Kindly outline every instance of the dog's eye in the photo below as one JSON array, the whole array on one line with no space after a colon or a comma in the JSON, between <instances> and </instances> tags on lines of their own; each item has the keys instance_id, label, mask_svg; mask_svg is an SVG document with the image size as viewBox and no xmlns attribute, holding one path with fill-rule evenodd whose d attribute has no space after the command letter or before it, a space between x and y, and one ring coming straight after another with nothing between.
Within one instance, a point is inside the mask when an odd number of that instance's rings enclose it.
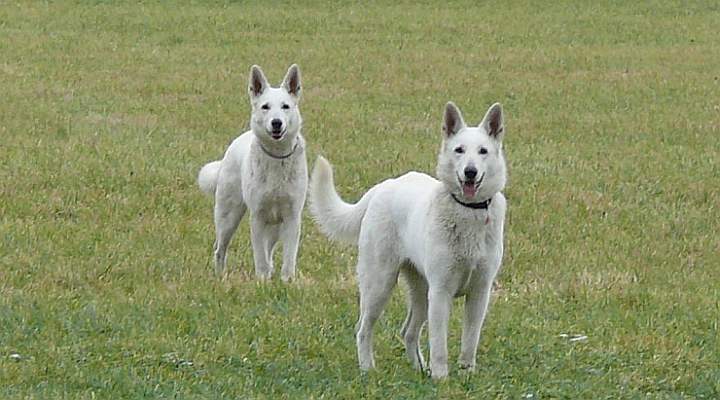
<instances>
[{"instance_id":1,"label":"dog's eye","mask_svg":"<svg viewBox=\"0 0 720 400\"><path fill-rule=\"evenodd\" d=\"M487 148L483 147L481 147L479 151L479 154L483 155L488 153L488 152Z\"/></svg>"},{"instance_id":2,"label":"dog's eye","mask_svg":"<svg viewBox=\"0 0 720 400\"><path fill-rule=\"evenodd\" d=\"M458 154L463 154L465 151L463 147L458 147L454 149L454 152Z\"/></svg>"},{"instance_id":3,"label":"dog's eye","mask_svg":"<svg viewBox=\"0 0 720 400\"><path fill-rule=\"evenodd\" d=\"M261 106L262 110L269 110L270 108L269 104L266 103Z\"/></svg>"},{"instance_id":4,"label":"dog's eye","mask_svg":"<svg viewBox=\"0 0 720 400\"><path fill-rule=\"evenodd\" d=\"M287 104L282 104L281 108L284 110L289 110L290 108L291 107Z\"/></svg>"}]
</instances>

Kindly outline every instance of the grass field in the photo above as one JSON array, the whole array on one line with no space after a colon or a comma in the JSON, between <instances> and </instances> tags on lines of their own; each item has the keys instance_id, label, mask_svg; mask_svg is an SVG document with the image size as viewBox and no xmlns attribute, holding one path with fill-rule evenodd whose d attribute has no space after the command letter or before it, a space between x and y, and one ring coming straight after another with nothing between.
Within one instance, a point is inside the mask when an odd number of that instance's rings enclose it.
<instances>
[{"instance_id":1,"label":"grass field","mask_svg":"<svg viewBox=\"0 0 720 400\"><path fill-rule=\"evenodd\" d=\"M0 399L119 398L413 398L720 399L720 51L718 2L525 2L418 4L411 2L336 3L236 2L0 2ZM291 285L254 282L247 222L243 223L229 253L230 277L222 283L211 276L212 202L197 189L195 176L202 163L219 158L230 140L248 124L247 74L251 64L260 64L275 85L293 61L302 67L304 83L303 113L311 163L321 153L334 163L340 193L353 200L379 180L411 170L434 172L444 103L452 99L463 109L467 122L478 122L491 102L502 101L506 112L506 152L510 167L505 261L478 351L478 373L465 377L452 368L450 380L437 384L408 367L398 332L405 311L402 290L398 290L376 329L377 370L363 376L357 369L353 333L357 313L353 250L328 243L306 215L299 260L300 279ZM450 330L450 357L459 354L460 314L457 302ZM588 340L571 342L562 333L588 335Z\"/></svg>"}]
</instances>

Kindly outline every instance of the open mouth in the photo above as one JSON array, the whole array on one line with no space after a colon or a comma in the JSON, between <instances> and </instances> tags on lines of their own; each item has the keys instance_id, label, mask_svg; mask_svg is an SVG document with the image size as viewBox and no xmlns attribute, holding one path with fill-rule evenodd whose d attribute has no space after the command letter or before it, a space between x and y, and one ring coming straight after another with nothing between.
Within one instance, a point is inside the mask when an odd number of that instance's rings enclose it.
<instances>
[{"instance_id":1,"label":"open mouth","mask_svg":"<svg viewBox=\"0 0 720 400\"><path fill-rule=\"evenodd\" d=\"M463 192L463 196L467 198L471 198L475 196L484 178L485 173L483 172L479 179L470 181L466 181L461 179L459 175L457 175L458 181L461 187Z\"/></svg>"},{"instance_id":2,"label":"open mouth","mask_svg":"<svg viewBox=\"0 0 720 400\"><path fill-rule=\"evenodd\" d=\"M276 140L280 140L284 135L285 134L285 130L273 130L268 132L272 138Z\"/></svg>"}]
</instances>

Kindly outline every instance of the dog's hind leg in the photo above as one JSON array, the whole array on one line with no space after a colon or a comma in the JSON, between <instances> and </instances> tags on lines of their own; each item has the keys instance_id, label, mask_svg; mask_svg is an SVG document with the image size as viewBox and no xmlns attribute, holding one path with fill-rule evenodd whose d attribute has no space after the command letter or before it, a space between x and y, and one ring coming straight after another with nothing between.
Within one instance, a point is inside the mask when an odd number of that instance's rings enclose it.
<instances>
[{"instance_id":1,"label":"dog's hind leg","mask_svg":"<svg viewBox=\"0 0 720 400\"><path fill-rule=\"evenodd\" d=\"M362 370L367 370L374 368L373 345L373 327L383 310L397 281L399 264L394 260L389 260L393 258L374 252L370 256L361 250L358 262L358 275L360 294L360 315L356 339L359 365Z\"/></svg>"},{"instance_id":2,"label":"dog's hind leg","mask_svg":"<svg viewBox=\"0 0 720 400\"><path fill-rule=\"evenodd\" d=\"M223 195L219 186L214 209L214 216L216 235L214 250L215 272L218 277L222 277L226 264L228 245L247 209L246 205L241 201L235 201L231 196Z\"/></svg>"},{"instance_id":3,"label":"dog's hind leg","mask_svg":"<svg viewBox=\"0 0 720 400\"><path fill-rule=\"evenodd\" d=\"M414 270L413 265L405 265L401 270L408 287L408 314L402 329L401 334L403 338L406 350L406 354L413 367L420 370L424 369L424 360L419 345L419 340L422 328L427 319L428 307L428 286L424 278Z\"/></svg>"},{"instance_id":4,"label":"dog's hind leg","mask_svg":"<svg viewBox=\"0 0 720 400\"><path fill-rule=\"evenodd\" d=\"M283 244L283 261L281 273L281 278L285 283L291 280L295 277L296 263L300 237L300 214L294 218L290 218L283 223L281 227L281 240Z\"/></svg>"}]
</instances>

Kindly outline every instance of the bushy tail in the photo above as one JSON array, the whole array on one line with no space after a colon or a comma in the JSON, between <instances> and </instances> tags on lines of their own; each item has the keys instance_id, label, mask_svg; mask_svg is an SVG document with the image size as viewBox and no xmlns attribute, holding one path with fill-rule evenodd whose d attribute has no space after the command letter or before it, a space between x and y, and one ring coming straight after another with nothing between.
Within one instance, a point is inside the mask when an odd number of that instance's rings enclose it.
<instances>
[{"instance_id":1,"label":"bushy tail","mask_svg":"<svg viewBox=\"0 0 720 400\"><path fill-rule=\"evenodd\" d=\"M214 195L216 190L221 161L213 161L203 166L200 171L198 177L198 184L201 190L207 194Z\"/></svg>"},{"instance_id":2,"label":"bushy tail","mask_svg":"<svg viewBox=\"0 0 720 400\"><path fill-rule=\"evenodd\" d=\"M359 237L361 223L375 188L369 190L356 204L348 204L340 198L335 189L332 169L328 161L322 157L318 157L312 175L309 188L309 206L312 216L323 232L332 240L356 244Z\"/></svg>"}]
</instances>

